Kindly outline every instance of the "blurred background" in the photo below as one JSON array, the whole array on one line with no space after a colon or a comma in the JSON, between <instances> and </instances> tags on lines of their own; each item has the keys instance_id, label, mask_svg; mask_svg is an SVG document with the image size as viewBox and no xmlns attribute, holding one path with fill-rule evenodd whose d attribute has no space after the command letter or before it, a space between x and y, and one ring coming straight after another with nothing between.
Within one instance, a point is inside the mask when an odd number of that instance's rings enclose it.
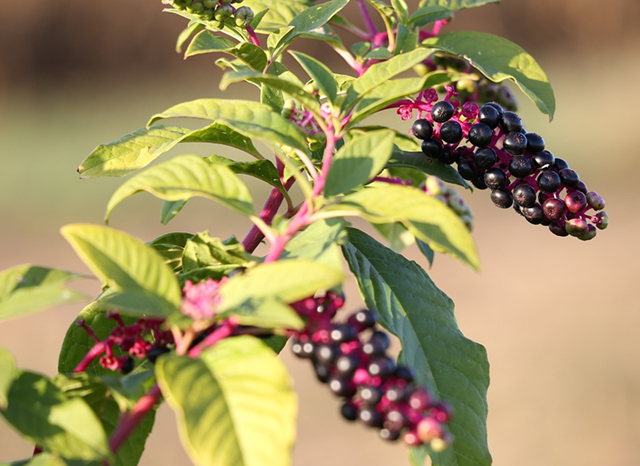
<instances>
[{"instance_id":1,"label":"blurred background","mask_svg":"<svg viewBox=\"0 0 640 466\"><path fill-rule=\"evenodd\" d=\"M470 338L486 346L491 364L491 385L489 391L489 442L496 466L636 466L640 464L640 314L637 288L640 277L635 177L640 169L637 147L640 71L640 3L636 0L505 0L502 4L461 12L446 30L467 29L500 34L529 50L547 72L557 97L557 115L552 124L518 93L527 129L543 135L550 150L569 161L589 187L605 197L612 226L589 243L555 236L491 205L487 192L465 193L476 215L475 236L484 268L479 274L444 256L437 256L431 274L435 282L455 301L461 330ZM101 223L107 199L122 180L80 181L74 169L93 148L143 126L150 115L181 101L221 95L217 85L219 74L211 55L184 60L174 50L175 40L186 21L162 12L160 1L54 2L30 1L0 3L0 270L26 262L86 271L57 231L71 222ZM365 427L348 425L339 418L337 401L315 381L310 368L283 351L283 359L291 369L300 398L299 435L294 458L295 466L379 466L407 464L404 446L386 444ZM143 194L123 203L112 216L111 225L147 241L167 231L203 231L225 238L235 233L241 238L249 226L242 218L204 202L193 200L167 228L159 224L160 201ZM56 372L57 353L68 325L81 308L69 306L0 325L0 345L15 353L19 366L52 375ZM173 414L164 405L142 461L142 465L190 465L177 439ZM0 461L28 457L33 448L0 423ZM378 121L405 131L409 128L391 112L378 117ZM347 288L349 310L362 306L353 282ZM208 154L199 146L182 146L176 153ZM257 206L262 204L266 191L262 186L252 187ZM94 296L100 284L88 281L79 287ZM426 262L413 247L406 254L426 266ZM241 86L230 91L247 93ZM352 7L353 22L359 20Z\"/></svg>"}]
</instances>

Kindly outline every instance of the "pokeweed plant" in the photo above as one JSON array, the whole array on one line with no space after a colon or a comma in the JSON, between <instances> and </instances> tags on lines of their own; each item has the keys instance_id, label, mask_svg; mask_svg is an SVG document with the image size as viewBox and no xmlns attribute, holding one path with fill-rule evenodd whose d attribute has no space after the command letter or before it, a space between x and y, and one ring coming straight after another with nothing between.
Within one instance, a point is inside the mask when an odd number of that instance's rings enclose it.
<instances>
[{"instance_id":1,"label":"pokeweed plant","mask_svg":"<svg viewBox=\"0 0 640 466\"><path fill-rule=\"evenodd\" d=\"M166 225L192 197L210 198L254 223L242 241L212 237L209 233L169 233L145 243L105 226L78 224L65 226L61 233L104 286L100 295L83 310L69 329L60 351L59 374L51 379L16 367L12 354L0 348L0 415L20 434L35 445L34 457L11 465L135 465L139 461L159 403L165 400L175 412L182 442L193 463L202 466L281 466L290 464L295 434L296 403L287 372L276 355L290 338L293 354L310 362L317 376L339 399L341 416L374 427L384 439L408 444L410 464L452 466L490 465L486 426L489 367L484 347L464 337L456 324L453 302L435 286L424 269L398 252L415 242L431 264L435 252L450 254L473 268L480 266L471 235L473 216L452 185L489 191L496 207L512 207L530 223L546 226L553 234L588 240L609 223L602 198L586 186L564 160L553 156L540 135L524 130L513 93L501 83L512 80L551 119L555 108L554 95L544 72L526 51L503 38L480 32L440 32L457 10L489 4L494 0L422 0L413 12L403 0L352 0L364 24L356 27L341 14L350 0L336 0L315 4L306 0L202 0L165 0L167 10L190 21L177 42L188 56L214 53L222 70L221 90L237 82L249 82L259 90L259 101L210 98L181 103L153 116L147 126L94 150L77 169L83 178L130 176L107 202L106 221L117 204L143 190L162 200L161 221ZM65 285L81 274L25 264L0 273L0 319L9 319L84 298ZM148 167L157 158L184 141L230 146L256 159L248 162L219 156L181 155ZM323 61L290 48L300 38L313 40L336 52L354 71L347 75L333 72ZM343 318L335 316L346 300L340 286L346 278L344 258L367 307ZM239 175L254 177L272 187L261 211L257 213L249 190ZM370 115L389 110L410 123L404 131L366 124ZM348 224L352 216L370 222L390 247ZM388 354L390 338L384 329L399 338L403 349L397 361ZM203 120L205 125L194 130L172 123L185 118ZM358 41L347 49L340 34ZM265 254L253 255L263 241ZM298 204L289 192L296 184Z\"/></svg>"}]
</instances>

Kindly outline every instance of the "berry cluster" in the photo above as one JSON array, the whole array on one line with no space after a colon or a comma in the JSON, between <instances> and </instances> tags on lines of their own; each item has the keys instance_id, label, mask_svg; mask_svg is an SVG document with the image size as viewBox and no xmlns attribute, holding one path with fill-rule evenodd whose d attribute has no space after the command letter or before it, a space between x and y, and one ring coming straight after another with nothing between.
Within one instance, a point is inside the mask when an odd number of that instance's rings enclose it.
<instances>
[{"instance_id":1,"label":"berry cluster","mask_svg":"<svg viewBox=\"0 0 640 466\"><path fill-rule=\"evenodd\" d=\"M174 344L172 332L161 329L164 319L152 318L141 318L131 325L126 325L118 313L110 312L106 315L115 321L116 325L106 339L101 341L83 319L76 322L94 339L95 344L75 371L81 373L97 357L103 353L99 360L100 365L106 369L127 374L133 370L135 366L134 357L138 359L146 358L152 362L159 356L169 351L169 347ZM121 356L116 355L115 348L118 348Z\"/></svg>"},{"instance_id":2,"label":"berry cluster","mask_svg":"<svg viewBox=\"0 0 640 466\"><path fill-rule=\"evenodd\" d=\"M539 134L527 132L520 117L514 112L504 110L498 103L487 103L480 108L476 105L468 102L463 105L451 98L458 95L452 86L446 86L447 96L441 101L434 89L421 92L416 100L398 108L398 113L405 119L411 118L413 110L418 110L421 116L414 122L411 130L414 136L422 140L422 152L427 156L448 164L456 163L460 175L481 190L489 188L494 205L501 208L512 207L531 223L548 226L551 232L559 236L571 235L583 240L589 240L596 236L597 229L605 229L608 224L608 215L603 210L606 202L595 192L589 191L578 175L563 159L557 158L545 148L545 142Z\"/></svg>"},{"instance_id":3,"label":"berry cluster","mask_svg":"<svg viewBox=\"0 0 640 466\"><path fill-rule=\"evenodd\" d=\"M318 380L327 384L334 394L343 399L341 410L343 417L350 421L359 420L368 426L378 428L383 439L393 442L401 438L405 443L412 446L428 444L433 451L440 451L446 448L451 441L451 436L445 426L451 415L450 406L435 400L433 394L423 387L416 387L414 381L414 370L397 364L387 353L390 342L388 334L374 328L377 320L369 310L362 310L350 315L345 323L332 322L336 312L345 303L342 297L329 292L325 297L305 299L291 305L308 322L303 331L293 333L292 349L295 356L312 361Z\"/></svg>"},{"instance_id":4,"label":"berry cluster","mask_svg":"<svg viewBox=\"0 0 640 466\"><path fill-rule=\"evenodd\" d=\"M225 24L234 25L240 27L247 27L253 21L254 15L252 9L246 6L236 8L230 4L242 3L242 0L163 0L163 2L181 10L186 10L191 13L195 14L205 21L215 21L215 25L221 30Z\"/></svg>"}]
</instances>

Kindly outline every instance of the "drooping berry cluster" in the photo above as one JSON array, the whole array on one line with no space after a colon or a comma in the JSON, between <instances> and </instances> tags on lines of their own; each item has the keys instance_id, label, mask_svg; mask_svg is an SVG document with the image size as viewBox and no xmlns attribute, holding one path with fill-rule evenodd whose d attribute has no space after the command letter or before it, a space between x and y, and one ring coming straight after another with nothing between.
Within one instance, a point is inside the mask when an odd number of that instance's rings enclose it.
<instances>
[{"instance_id":1,"label":"drooping berry cluster","mask_svg":"<svg viewBox=\"0 0 640 466\"><path fill-rule=\"evenodd\" d=\"M167 352L174 343L171 332L160 328L165 319L151 318L140 318L134 324L126 325L118 313L108 311L107 316L117 323L107 338L101 341L83 319L76 322L94 339L95 344L78 367L75 372L83 371L95 358L104 353L99 360L100 365L106 369L126 374L132 371L135 366L134 358L141 359L145 357L153 363L158 356ZM120 355L116 354L115 348L117 348Z\"/></svg>"},{"instance_id":2,"label":"drooping berry cluster","mask_svg":"<svg viewBox=\"0 0 640 466\"><path fill-rule=\"evenodd\" d=\"M246 27L252 23L254 16L252 9L246 6L236 8L231 5L242 3L242 0L163 0L163 3L168 4L180 10L186 10L191 13L199 16L202 20L214 22L216 26L220 29L226 24L241 27Z\"/></svg>"},{"instance_id":3,"label":"drooping berry cluster","mask_svg":"<svg viewBox=\"0 0 640 466\"><path fill-rule=\"evenodd\" d=\"M606 202L595 192L589 191L578 175L563 159L557 158L545 148L545 142L540 135L525 131L521 118L515 112L505 111L498 103L487 103L480 108L476 105L468 102L463 105L451 98L458 94L451 86L447 86L447 96L439 101L437 92L432 89L420 93L417 99L399 107L397 112L405 119L411 118L414 109L419 111L419 118L414 122L411 130L414 136L422 140L422 152L427 156L448 164L456 163L459 174L480 190L490 188L493 204L501 208L512 207L531 223L548 226L551 232L559 236L571 235L583 240L589 240L596 236L597 229L605 229L608 224L608 215L603 210Z\"/></svg>"},{"instance_id":4,"label":"drooping berry cluster","mask_svg":"<svg viewBox=\"0 0 640 466\"><path fill-rule=\"evenodd\" d=\"M374 316L369 310L361 310L349 316L346 322L338 323L333 321L336 312L344 303L343 297L331 293L321 298L308 298L292 305L300 315L306 319L307 324L303 330L293 334L292 349L295 356L312 361L318 380L327 384L332 392L342 399L341 414L349 421L359 420L368 426L380 429L381 438L390 441L401 439L410 446L429 444L432 450L440 451L446 448L452 439L445 425L451 416L450 406L436 400L431 392L414 384L414 370L397 364L387 353L390 342L389 335L375 328L376 321Z\"/></svg>"}]
</instances>

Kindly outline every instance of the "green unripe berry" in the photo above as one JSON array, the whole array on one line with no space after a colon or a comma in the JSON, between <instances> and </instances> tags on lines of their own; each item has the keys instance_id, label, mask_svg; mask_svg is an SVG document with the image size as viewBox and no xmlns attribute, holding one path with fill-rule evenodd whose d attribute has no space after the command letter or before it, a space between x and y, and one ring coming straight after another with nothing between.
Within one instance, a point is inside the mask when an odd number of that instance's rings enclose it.
<instances>
[{"instance_id":1,"label":"green unripe berry","mask_svg":"<svg viewBox=\"0 0 640 466\"><path fill-rule=\"evenodd\" d=\"M214 13L212 9L205 9L200 15L203 19L209 21L213 20L214 17Z\"/></svg>"},{"instance_id":2,"label":"green unripe berry","mask_svg":"<svg viewBox=\"0 0 640 466\"><path fill-rule=\"evenodd\" d=\"M244 6L237 9L235 15L235 22L238 27L244 27L249 24L253 21L254 15L252 9L246 6Z\"/></svg>"},{"instance_id":3,"label":"green unripe berry","mask_svg":"<svg viewBox=\"0 0 640 466\"><path fill-rule=\"evenodd\" d=\"M215 19L219 21L223 22L229 18L233 15L233 10L231 6L227 5L221 5L215 10L214 15Z\"/></svg>"},{"instance_id":4,"label":"green unripe berry","mask_svg":"<svg viewBox=\"0 0 640 466\"><path fill-rule=\"evenodd\" d=\"M464 79L456 82L456 89L461 95L466 96L473 94L476 90L478 86L477 81L470 79Z\"/></svg>"},{"instance_id":5,"label":"green unripe berry","mask_svg":"<svg viewBox=\"0 0 640 466\"><path fill-rule=\"evenodd\" d=\"M321 140L313 140L309 142L308 146L311 151L318 151L324 148L324 142Z\"/></svg>"},{"instance_id":6,"label":"green unripe berry","mask_svg":"<svg viewBox=\"0 0 640 466\"><path fill-rule=\"evenodd\" d=\"M303 88L305 92L310 93L316 93L318 91L318 87L316 83L314 82L308 82Z\"/></svg>"},{"instance_id":7,"label":"green unripe berry","mask_svg":"<svg viewBox=\"0 0 640 466\"><path fill-rule=\"evenodd\" d=\"M598 229L603 230L607 228L609 223L609 217L605 210L601 212L596 215L596 217L597 221L596 226Z\"/></svg>"},{"instance_id":8,"label":"green unripe berry","mask_svg":"<svg viewBox=\"0 0 640 466\"><path fill-rule=\"evenodd\" d=\"M203 4L206 8L210 8L213 9L218 6L219 2L219 0L203 0Z\"/></svg>"},{"instance_id":9,"label":"green unripe berry","mask_svg":"<svg viewBox=\"0 0 640 466\"><path fill-rule=\"evenodd\" d=\"M231 3L231 0L221 0L219 1L223 4L227 4Z\"/></svg>"},{"instance_id":10,"label":"green unripe berry","mask_svg":"<svg viewBox=\"0 0 640 466\"><path fill-rule=\"evenodd\" d=\"M202 2L198 1L196 2L191 3L191 5L187 7L188 11L192 13L199 13L203 11L204 10L204 6Z\"/></svg>"},{"instance_id":11,"label":"green unripe berry","mask_svg":"<svg viewBox=\"0 0 640 466\"><path fill-rule=\"evenodd\" d=\"M421 63L414 66L413 69L419 76L424 76L429 72L429 68L423 63Z\"/></svg>"}]
</instances>

